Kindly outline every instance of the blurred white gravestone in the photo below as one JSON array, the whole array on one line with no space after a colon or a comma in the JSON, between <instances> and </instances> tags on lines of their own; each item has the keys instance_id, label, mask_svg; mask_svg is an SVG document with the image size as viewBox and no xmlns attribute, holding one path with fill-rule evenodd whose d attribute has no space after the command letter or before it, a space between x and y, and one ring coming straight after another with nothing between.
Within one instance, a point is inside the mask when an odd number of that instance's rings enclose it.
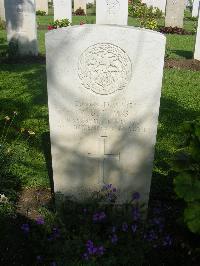
<instances>
[{"instance_id":1,"label":"blurred white gravestone","mask_svg":"<svg viewBox=\"0 0 200 266\"><path fill-rule=\"evenodd\" d=\"M200 2L199 0L194 0L193 2L192 13L192 17L197 17L199 12L199 8Z\"/></svg>"},{"instance_id":2,"label":"blurred white gravestone","mask_svg":"<svg viewBox=\"0 0 200 266\"><path fill-rule=\"evenodd\" d=\"M21 55L38 55L37 32L36 24L35 5L35 0L13 0L11 1L5 1L6 28L7 30L7 39L10 45L14 45L17 52Z\"/></svg>"},{"instance_id":3,"label":"blurred white gravestone","mask_svg":"<svg viewBox=\"0 0 200 266\"><path fill-rule=\"evenodd\" d=\"M194 59L199 60L200 62L200 14L198 20L198 25L196 37L195 49L194 54Z\"/></svg>"},{"instance_id":4,"label":"blurred white gravestone","mask_svg":"<svg viewBox=\"0 0 200 266\"><path fill-rule=\"evenodd\" d=\"M96 24L110 24L123 25L127 25L128 19L128 0L96 0Z\"/></svg>"},{"instance_id":5,"label":"blurred white gravestone","mask_svg":"<svg viewBox=\"0 0 200 266\"><path fill-rule=\"evenodd\" d=\"M5 21L5 13L4 0L0 0L0 18Z\"/></svg>"},{"instance_id":6,"label":"blurred white gravestone","mask_svg":"<svg viewBox=\"0 0 200 266\"><path fill-rule=\"evenodd\" d=\"M48 13L48 0L35 0L36 4L36 11L40 11L38 10L42 11L45 11L47 15Z\"/></svg>"},{"instance_id":7,"label":"blurred white gravestone","mask_svg":"<svg viewBox=\"0 0 200 266\"><path fill-rule=\"evenodd\" d=\"M71 23L72 21L72 1L70 0L54 0L54 22L55 20L68 19Z\"/></svg>"},{"instance_id":8,"label":"blurred white gravestone","mask_svg":"<svg viewBox=\"0 0 200 266\"><path fill-rule=\"evenodd\" d=\"M168 27L175 27L182 28L183 26L184 13L185 7L185 0L167 0L166 11L165 22L165 26Z\"/></svg>"},{"instance_id":9,"label":"blurred white gravestone","mask_svg":"<svg viewBox=\"0 0 200 266\"><path fill-rule=\"evenodd\" d=\"M154 155L154 146L156 139L165 50L165 37L160 33L137 28L107 25L85 25L83 26L74 26L51 31L46 34L46 47L48 100L50 127L52 160L55 192L60 192L77 200L87 197L93 190L101 188L103 184L113 184L118 190L118 202L123 203L131 197L132 192L137 191L141 193L143 201L147 203L151 182L152 166Z\"/></svg>"},{"instance_id":10,"label":"blurred white gravestone","mask_svg":"<svg viewBox=\"0 0 200 266\"><path fill-rule=\"evenodd\" d=\"M74 12L78 9L80 8L84 10L84 11L86 15L86 0L74 0Z\"/></svg>"},{"instance_id":11,"label":"blurred white gravestone","mask_svg":"<svg viewBox=\"0 0 200 266\"><path fill-rule=\"evenodd\" d=\"M149 8L151 6L157 8L159 8L164 14L165 12L166 4L166 0L142 0L141 2L146 4Z\"/></svg>"}]
</instances>

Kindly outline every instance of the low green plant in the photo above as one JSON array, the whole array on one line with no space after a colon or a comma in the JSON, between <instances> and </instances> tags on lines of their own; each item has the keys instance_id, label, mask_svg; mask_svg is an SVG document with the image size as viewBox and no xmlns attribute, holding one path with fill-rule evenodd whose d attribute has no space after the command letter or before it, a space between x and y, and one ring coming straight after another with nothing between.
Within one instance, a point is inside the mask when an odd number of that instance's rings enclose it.
<instances>
[{"instance_id":1,"label":"low green plant","mask_svg":"<svg viewBox=\"0 0 200 266\"><path fill-rule=\"evenodd\" d=\"M41 10L37 10L36 13L36 15L41 16L45 16L46 14L46 12Z\"/></svg>"},{"instance_id":2,"label":"low green plant","mask_svg":"<svg viewBox=\"0 0 200 266\"><path fill-rule=\"evenodd\" d=\"M56 29L59 28L66 27L71 25L70 21L67 19L63 19L59 20L56 20L48 26L48 30Z\"/></svg>"},{"instance_id":3,"label":"low green plant","mask_svg":"<svg viewBox=\"0 0 200 266\"><path fill-rule=\"evenodd\" d=\"M129 15L133 17L140 18L140 26L145 28L155 30L158 28L158 24L157 19L161 18L163 16L162 11L157 8L151 7L153 6L147 7L147 5L137 1L132 0L132 1L129 5Z\"/></svg>"},{"instance_id":4,"label":"low green plant","mask_svg":"<svg viewBox=\"0 0 200 266\"><path fill-rule=\"evenodd\" d=\"M158 24L156 19L154 18L145 18L141 20L140 25L145 28L147 29L156 30L158 28Z\"/></svg>"},{"instance_id":5,"label":"low green plant","mask_svg":"<svg viewBox=\"0 0 200 266\"><path fill-rule=\"evenodd\" d=\"M6 26L6 22L0 18L0 30L5 30Z\"/></svg>"},{"instance_id":6,"label":"low green plant","mask_svg":"<svg viewBox=\"0 0 200 266\"><path fill-rule=\"evenodd\" d=\"M196 119L198 120L183 123L183 134L185 134L185 142L182 148L177 151L173 164L173 168L177 173L174 179L174 188L176 193L178 197L184 200L185 204L184 216L184 220L190 231L194 233L200 234L200 119Z\"/></svg>"},{"instance_id":7,"label":"low green plant","mask_svg":"<svg viewBox=\"0 0 200 266\"><path fill-rule=\"evenodd\" d=\"M145 4L140 2L134 1L133 0L131 4L129 4L129 15L135 17L139 18L143 18L145 17L158 19L163 17L163 15L162 11L158 8L152 7L153 6L147 7L147 5Z\"/></svg>"}]
</instances>

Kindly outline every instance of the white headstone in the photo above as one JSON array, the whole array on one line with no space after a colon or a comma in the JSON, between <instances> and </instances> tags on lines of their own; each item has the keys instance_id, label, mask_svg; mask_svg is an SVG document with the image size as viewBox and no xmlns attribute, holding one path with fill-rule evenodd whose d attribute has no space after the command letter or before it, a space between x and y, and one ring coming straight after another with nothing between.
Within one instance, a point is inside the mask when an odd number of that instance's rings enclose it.
<instances>
[{"instance_id":1,"label":"white headstone","mask_svg":"<svg viewBox=\"0 0 200 266\"><path fill-rule=\"evenodd\" d=\"M96 0L96 24L110 24L123 25L127 25L128 19L128 0Z\"/></svg>"},{"instance_id":2,"label":"white headstone","mask_svg":"<svg viewBox=\"0 0 200 266\"><path fill-rule=\"evenodd\" d=\"M35 0L36 4L36 11L45 11L47 15L48 13L48 0Z\"/></svg>"},{"instance_id":3,"label":"white headstone","mask_svg":"<svg viewBox=\"0 0 200 266\"><path fill-rule=\"evenodd\" d=\"M193 2L192 13L192 17L197 17L199 12L199 7L200 1L198 0L194 0Z\"/></svg>"},{"instance_id":4,"label":"white headstone","mask_svg":"<svg viewBox=\"0 0 200 266\"><path fill-rule=\"evenodd\" d=\"M165 26L168 27L175 27L182 28L183 26L184 13L185 7L185 0L167 0L166 11L165 22Z\"/></svg>"},{"instance_id":5,"label":"white headstone","mask_svg":"<svg viewBox=\"0 0 200 266\"><path fill-rule=\"evenodd\" d=\"M159 8L164 14L165 12L166 4L166 0L142 0L141 2L146 4L149 8L151 6L157 8Z\"/></svg>"},{"instance_id":6,"label":"white headstone","mask_svg":"<svg viewBox=\"0 0 200 266\"><path fill-rule=\"evenodd\" d=\"M151 182L152 166L154 155L161 90L165 48L165 37L161 33L131 27L96 25L84 25L82 26L75 26L54 30L46 34L46 45L48 100L49 111L52 160L55 191L80 199L86 196L95 189L100 189L103 184L112 184L119 189L119 202L123 202L130 198L132 192L137 191L141 193L143 200L147 203Z\"/></svg>"},{"instance_id":7,"label":"white headstone","mask_svg":"<svg viewBox=\"0 0 200 266\"><path fill-rule=\"evenodd\" d=\"M38 55L37 34L36 22L35 7L35 0L13 0L11 1L5 1L5 10L6 20L7 36L8 42L17 44L18 48L17 49L19 54L24 55Z\"/></svg>"},{"instance_id":8,"label":"white headstone","mask_svg":"<svg viewBox=\"0 0 200 266\"><path fill-rule=\"evenodd\" d=\"M74 0L74 12L78 9L80 8L84 10L84 11L86 15L86 0Z\"/></svg>"},{"instance_id":9,"label":"white headstone","mask_svg":"<svg viewBox=\"0 0 200 266\"><path fill-rule=\"evenodd\" d=\"M57 20L65 19L67 18L71 23L72 21L72 1L70 0L54 0L54 21Z\"/></svg>"},{"instance_id":10,"label":"white headstone","mask_svg":"<svg viewBox=\"0 0 200 266\"><path fill-rule=\"evenodd\" d=\"M4 4L4 0L0 0L0 19L4 20L5 22L5 11Z\"/></svg>"},{"instance_id":11,"label":"white headstone","mask_svg":"<svg viewBox=\"0 0 200 266\"><path fill-rule=\"evenodd\" d=\"M198 23L196 38L195 48L194 55L194 59L199 60L200 62L200 16L199 14Z\"/></svg>"}]
</instances>

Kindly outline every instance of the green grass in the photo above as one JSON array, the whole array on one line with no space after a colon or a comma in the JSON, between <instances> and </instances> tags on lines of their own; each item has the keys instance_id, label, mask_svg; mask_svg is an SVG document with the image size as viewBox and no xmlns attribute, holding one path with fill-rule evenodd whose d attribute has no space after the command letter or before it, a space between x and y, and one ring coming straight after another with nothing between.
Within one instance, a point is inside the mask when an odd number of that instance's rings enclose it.
<instances>
[{"instance_id":1,"label":"green grass","mask_svg":"<svg viewBox=\"0 0 200 266\"><path fill-rule=\"evenodd\" d=\"M199 116L200 116L200 94L199 87L200 77L199 72L195 72L186 70L173 70L165 69L164 73L163 82L160 110L158 130L156 149L155 164L155 172L157 171L162 174L167 175L168 168L167 165L163 165L163 160L167 162L171 159L174 152L176 148L180 145L183 140L183 136L181 134L181 126L184 121L188 120L192 120Z\"/></svg>"},{"instance_id":2,"label":"green grass","mask_svg":"<svg viewBox=\"0 0 200 266\"><path fill-rule=\"evenodd\" d=\"M7 115L11 116L12 112L16 110L19 114L16 121L16 126L31 129L36 132L36 137L34 141L28 143L22 140L19 146L16 147L20 156L18 162L12 165L12 174L19 177L21 185L30 186L45 186L49 185L48 175L45 160L45 156L44 152L47 139L45 143L45 138L48 131L48 114L47 107L46 84L45 65L34 64L30 65L18 64L20 65L2 65L0 69L0 89L1 93L0 100L0 110L1 118Z\"/></svg>"}]
</instances>

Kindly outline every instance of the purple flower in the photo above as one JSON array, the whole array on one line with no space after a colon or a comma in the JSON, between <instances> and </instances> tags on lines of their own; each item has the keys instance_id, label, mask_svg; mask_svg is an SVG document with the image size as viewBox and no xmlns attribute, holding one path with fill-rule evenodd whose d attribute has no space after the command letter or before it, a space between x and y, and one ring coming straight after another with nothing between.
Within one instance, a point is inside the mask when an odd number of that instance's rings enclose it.
<instances>
[{"instance_id":1,"label":"purple flower","mask_svg":"<svg viewBox=\"0 0 200 266\"><path fill-rule=\"evenodd\" d=\"M56 266L56 262L54 261L52 262L51 262L50 266Z\"/></svg>"},{"instance_id":2,"label":"purple flower","mask_svg":"<svg viewBox=\"0 0 200 266\"><path fill-rule=\"evenodd\" d=\"M105 212L101 212L99 213L95 213L93 216L93 221L95 222L104 220L106 217L106 216Z\"/></svg>"},{"instance_id":3,"label":"purple flower","mask_svg":"<svg viewBox=\"0 0 200 266\"><path fill-rule=\"evenodd\" d=\"M43 217L38 217L36 220L36 222L38 225L42 225L46 223L45 222Z\"/></svg>"},{"instance_id":4,"label":"purple flower","mask_svg":"<svg viewBox=\"0 0 200 266\"><path fill-rule=\"evenodd\" d=\"M132 200L134 201L135 200L139 200L140 198L140 193L138 192L134 192L132 196Z\"/></svg>"},{"instance_id":5,"label":"purple flower","mask_svg":"<svg viewBox=\"0 0 200 266\"><path fill-rule=\"evenodd\" d=\"M111 240L112 244L113 244L117 243L118 239L117 235L115 234L114 233L111 237Z\"/></svg>"},{"instance_id":6,"label":"purple flower","mask_svg":"<svg viewBox=\"0 0 200 266\"><path fill-rule=\"evenodd\" d=\"M96 255L94 254L98 255L102 255L104 254L104 250L105 250L103 246L97 247L95 247L93 242L90 240L88 240L86 244L87 250L89 255ZM85 254L87 254L86 252Z\"/></svg>"},{"instance_id":7,"label":"purple flower","mask_svg":"<svg viewBox=\"0 0 200 266\"><path fill-rule=\"evenodd\" d=\"M113 184L106 184L103 186L103 190L107 190L111 189L112 185Z\"/></svg>"},{"instance_id":8,"label":"purple flower","mask_svg":"<svg viewBox=\"0 0 200 266\"><path fill-rule=\"evenodd\" d=\"M125 221L122 225L122 231L127 232L128 228L128 225Z\"/></svg>"},{"instance_id":9,"label":"purple flower","mask_svg":"<svg viewBox=\"0 0 200 266\"><path fill-rule=\"evenodd\" d=\"M30 232L30 228L29 224L22 224L21 228L24 233L29 233Z\"/></svg>"},{"instance_id":10,"label":"purple flower","mask_svg":"<svg viewBox=\"0 0 200 266\"><path fill-rule=\"evenodd\" d=\"M117 189L115 188L113 188L112 192L117 192Z\"/></svg>"},{"instance_id":11,"label":"purple flower","mask_svg":"<svg viewBox=\"0 0 200 266\"><path fill-rule=\"evenodd\" d=\"M131 225L132 232L135 233L137 229L137 224L132 224L134 225Z\"/></svg>"},{"instance_id":12,"label":"purple flower","mask_svg":"<svg viewBox=\"0 0 200 266\"><path fill-rule=\"evenodd\" d=\"M88 213L87 212L87 209L85 207L83 210L84 214Z\"/></svg>"},{"instance_id":13,"label":"purple flower","mask_svg":"<svg viewBox=\"0 0 200 266\"><path fill-rule=\"evenodd\" d=\"M151 231L144 235L144 239L145 239L150 242L151 241L156 240L158 237L154 231L152 229Z\"/></svg>"},{"instance_id":14,"label":"purple flower","mask_svg":"<svg viewBox=\"0 0 200 266\"><path fill-rule=\"evenodd\" d=\"M91 247L92 245L92 248L94 244L93 243L91 240L88 240L86 244L86 247Z\"/></svg>"},{"instance_id":15,"label":"purple flower","mask_svg":"<svg viewBox=\"0 0 200 266\"><path fill-rule=\"evenodd\" d=\"M167 235L163 240L163 246L168 247L170 247L172 244L172 240L171 236Z\"/></svg>"}]
</instances>

